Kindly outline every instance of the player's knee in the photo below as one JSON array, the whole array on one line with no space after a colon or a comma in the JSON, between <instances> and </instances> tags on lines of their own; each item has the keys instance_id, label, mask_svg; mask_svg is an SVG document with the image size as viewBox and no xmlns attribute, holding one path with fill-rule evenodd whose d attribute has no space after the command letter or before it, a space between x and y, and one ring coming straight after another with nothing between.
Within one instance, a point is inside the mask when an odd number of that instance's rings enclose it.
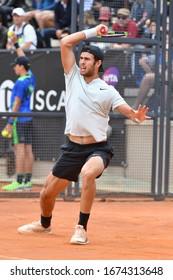
<instances>
[{"instance_id":1,"label":"player's knee","mask_svg":"<svg viewBox=\"0 0 173 280\"><path fill-rule=\"evenodd\" d=\"M83 168L81 171L81 175L82 181L87 181L94 180L95 179L95 175L94 175L93 171L87 168Z\"/></svg>"},{"instance_id":2,"label":"player's knee","mask_svg":"<svg viewBox=\"0 0 173 280\"><path fill-rule=\"evenodd\" d=\"M43 200L49 200L51 198L50 191L49 193L45 187L44 186L40 193L40 199Z\"/></svg>"}]
</instances>

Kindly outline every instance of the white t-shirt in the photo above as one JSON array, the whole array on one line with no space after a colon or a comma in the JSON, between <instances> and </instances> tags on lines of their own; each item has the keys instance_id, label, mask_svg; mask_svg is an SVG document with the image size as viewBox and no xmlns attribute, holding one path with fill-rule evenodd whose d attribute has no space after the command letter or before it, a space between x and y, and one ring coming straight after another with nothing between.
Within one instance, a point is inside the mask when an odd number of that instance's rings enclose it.
<instances>
[{"instance_id":1,"label":"white t-shirt","mask_svg":"<svg viewBox=\"0 0 173 280\"><path fill-rule=\"evenodd\" d=\"M110 110L114 111L116 108L118 106L126 103L119 93L114 87L107 84L106 82L99 78L95 79L91 82L87 84L84 78L80 73L79 67L75 63L71 70L68 74L65 74L66 92L66 122L65 133L66 135L70 134L74 136L88 136L92 135L97 142L103 141L107 139L107 132Z\"/></svg>"},{"instance_id":2,"label":"white t-shirt","mask_svg":"<svg viewBox=\"0 0 173 280\"><path fill-rule=\"evenodd\" d=\"M10 26L8 31L10 31L14 32L19 36L18 41L18 42L21 48L22 47L24 46L26 42L32 42L31 46L30 47L31 50L37 49L37 36L33 26L31 24L27 24L24 28L22 27L27 23L23 22L21 27L18 30L17 27L14 25ZM22 28L23 30L23 34L22 33ZM10 37L7 39L10 40Z\"/></svg>"}]
</instances>

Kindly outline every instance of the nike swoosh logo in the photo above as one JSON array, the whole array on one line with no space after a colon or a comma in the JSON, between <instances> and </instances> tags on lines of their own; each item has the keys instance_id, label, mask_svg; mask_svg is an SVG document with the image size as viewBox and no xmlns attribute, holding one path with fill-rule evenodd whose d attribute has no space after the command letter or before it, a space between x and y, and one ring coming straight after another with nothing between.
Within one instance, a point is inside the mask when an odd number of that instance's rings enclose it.
<instances>
[{"instance_id":1,"label":"nike swoosh logo","mask_svg":"<svg viewBox=\"0 0 173 280\"><path fill-rule=\"evenodd\" d=\"M106 90L106 88L100 88L100 90Z\"/></svg>"}]
</instances>

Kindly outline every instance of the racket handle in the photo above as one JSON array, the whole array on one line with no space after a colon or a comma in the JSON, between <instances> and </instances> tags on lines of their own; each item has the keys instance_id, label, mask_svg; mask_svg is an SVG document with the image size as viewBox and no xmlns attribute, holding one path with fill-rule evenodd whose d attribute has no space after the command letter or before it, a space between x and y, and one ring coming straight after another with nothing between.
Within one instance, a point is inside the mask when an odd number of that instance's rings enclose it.
<instances>
[{"instance_id":1,"label":"racket handle","mask_svg":"<svg viewBox=\"0 0 173 280\"><path fill-rule=\"evenodd\" d=\"M100 30L100 31L102 34L106 34L106 28L104 27L103 26Z\"/></svg>"}]
</instances>

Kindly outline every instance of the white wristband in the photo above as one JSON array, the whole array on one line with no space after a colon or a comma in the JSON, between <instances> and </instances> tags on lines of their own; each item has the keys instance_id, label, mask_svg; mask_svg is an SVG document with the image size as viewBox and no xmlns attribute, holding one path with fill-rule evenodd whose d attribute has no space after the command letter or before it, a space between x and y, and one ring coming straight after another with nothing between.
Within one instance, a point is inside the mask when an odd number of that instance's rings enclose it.
<instances>
[{"instance_id":1,"label":"white wristband","mask_svg":"<svg viewBox=\"0 0 173 280\"><path fill-rule=\"evenodd\" d=\"M83 30L83 31L85 35L86 39L97 36L97 29L95 28L90 28L92 29Z\"/></svg>"}]
</instances>

